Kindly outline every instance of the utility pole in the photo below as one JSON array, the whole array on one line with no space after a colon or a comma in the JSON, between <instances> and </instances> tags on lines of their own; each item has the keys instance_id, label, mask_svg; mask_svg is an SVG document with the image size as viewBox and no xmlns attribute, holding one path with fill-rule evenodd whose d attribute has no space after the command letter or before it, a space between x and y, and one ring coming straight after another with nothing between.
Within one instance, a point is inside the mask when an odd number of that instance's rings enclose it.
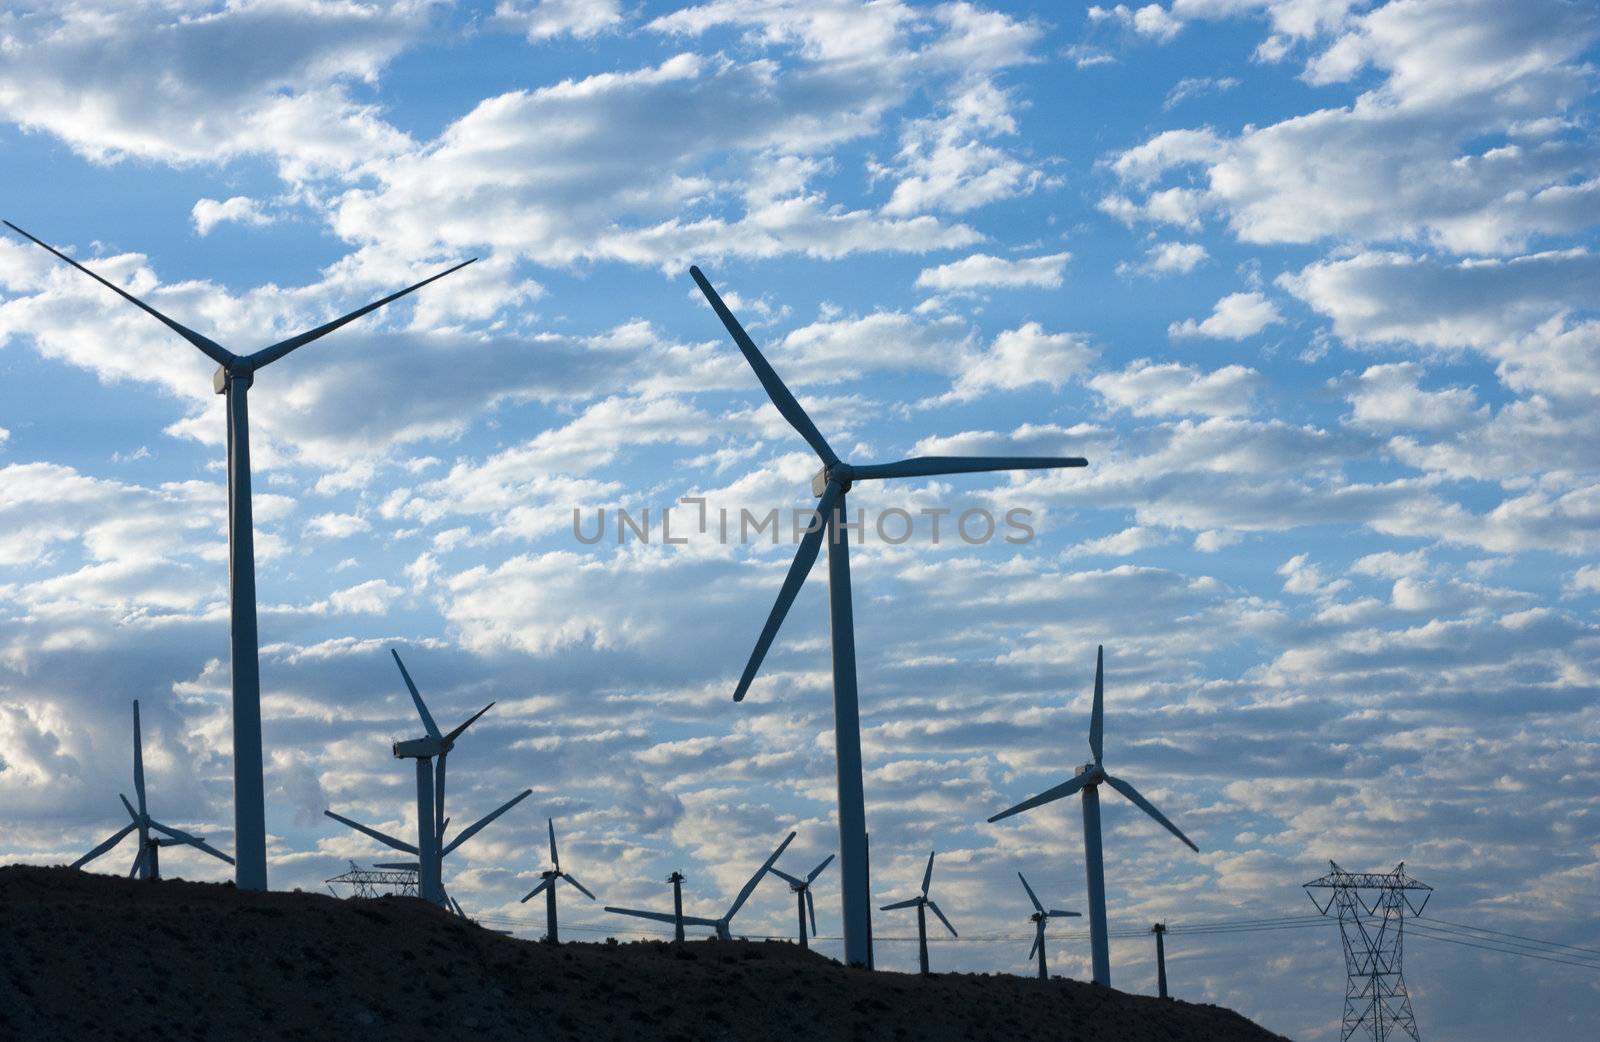
<instances>
[{"instance_id":1,"label":"utility pole","mask_svg":"<svg viewBox=\"0 0 1600 1042\"><path fill-rule=\"evenodd\" d=\"M684 943L685 938L682 906L681 885L686 877L680 872L675 870L668 878L673 887L675 938L675 943Z\"/></svg>"},{"instance_id":2,"label":"utility pole","mask_svg":"<svg viewBox=\"0 0 1600 1042\"><path fill-rule=\"evenodd\" d=\"M1340 1042L1347 1042L1360 1030L1377 1042L1386 1042L1403 1032L1416 1042L1421 1042L1402 972L1404 915L1420 916L1433 888L1405 874L1403 861L1390 873L1349 873L1330 860L1331 872L1303 885L1321 914L1338 917L1348 978ZM1328 901L1320 903L1311 890L1328 889ZM1412 893L1421 893L1421 903L1413 903Z\"/></svg>"},{"instance_id":3,"label":"utility pole","mask_svg":"<svg viewBox=\"0 0 1600 1042\"><path fill-rule=\"evenodd\" d=\"M1155 923L1151 929L1156 938L1156 945L1158 969L1158 993L1160 998L1165 999L1169 998L1165 966L1164 945L1164 935L1166 928L1165 923Z\"/></svg>"}]
</instances>

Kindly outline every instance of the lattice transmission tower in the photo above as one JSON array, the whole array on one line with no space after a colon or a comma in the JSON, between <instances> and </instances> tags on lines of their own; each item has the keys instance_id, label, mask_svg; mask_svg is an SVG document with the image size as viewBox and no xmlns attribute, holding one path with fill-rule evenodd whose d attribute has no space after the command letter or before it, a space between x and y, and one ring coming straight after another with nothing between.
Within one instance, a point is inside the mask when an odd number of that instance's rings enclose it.
<instances>
[{"instance_id":1,"label":"lattice transmission tower","mask_svg":"<svg viewBox=\"0 0 1600 1042\"><path fill-rule=\"evenodd\" d=\"M1350 873L1330 860L1331 872L1303 885L1319 913L1337 916L1341 932L1347 976L1341 1042L1348 1042L1359 1031L1365 1030L1375 1042L1402 1037L1401 1032L1417 1042L1421 1042L1402 972L1404 916L1420 916L1433 888L1405 874L1403 861L1389 873ZM1314 891L1320 889L1329 891L1326 902L1319 901ZM1412 897L1420 892L1420 904Z\"/></svg>"},{"instance_id":2,"label":"lattice transmission tower","mask_svg":"<svg viewBox=\"0 0 1600 1042\"><path fill-rule=\"evenodd\" d=\"M362 868L351 861L349 870L324 882L335 896L341 896L334 886L341 885L350 887L349 896L364 898L375 898L387 895L419 896L419 875L416 867L376 866L370 869Z\"/></svg>"}]
</instances>

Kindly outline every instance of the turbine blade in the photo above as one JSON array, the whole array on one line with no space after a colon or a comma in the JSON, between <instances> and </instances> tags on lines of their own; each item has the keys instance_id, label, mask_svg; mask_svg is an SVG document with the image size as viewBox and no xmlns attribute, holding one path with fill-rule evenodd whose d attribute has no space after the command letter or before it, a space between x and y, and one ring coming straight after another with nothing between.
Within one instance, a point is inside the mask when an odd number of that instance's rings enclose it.
<instances>
[{"instance_id":1,"label":"turbine blade","mask_svg":"<svg viewBox=\"0 0 1600 1042\"><path fill-rule=\"evenodd\" d=\"M676 923L677 919L671 914L609 906L605 906L604 911L612 913L625 915L668 923ZM685 915L682 920L687 924L693 922L698 925L714 925L714 921L693 919Z\"/></svg>"},{"instance_id":2,"label":"turbine blade","mask_svg":"<svg viewBox=\"0 0 1600 1042\"><path fill-rule=\"evenodd\" d=\"M792 831L780 844L774 852L749 880L742 889L724 917L724 921L731 921L765 875L796 836L798 834Z\"/></svg>"},{"instance_id":3,"label":"turbine blade","mask_svg":"<svg viewBox=\"0 0 1600 1042\"><path fill-rule=\"evenodd\" d=\"M785 881L798 888L805 886L805 882L796 877L774 867L771 872Z\"/></svg>"},{"instance_id":4,"label":"turbine blade","mask_svg":"<svg viewBox=\"0 0 1600 1042\"><path fill-rule=\"evenodd\" d=\"M520 900L523 904L543 891L552 884L552 880L548 878L544 878L536 887Z\"/></svg>"},{"instance_id":5,"label":"turbine blade","mask_svg":"<svg viewBox=\"0 0 1600 1042\"><path fill-rule=\"evenodd\" d=\"M987 819L991 823L1074 794L1084 786L1092 775L1086 772L1066 782L1047 790Z\"/></svg>"},{"instance_id":6,"label":"turbine blade","mask_svg":"<svg viewBox=\"0 0 1600 1042\"><path fill-rule=\"evenodd\" d=\"M883 906L879 909L882 911L896 910L916 906L922 899L918 897L909 899Z\"/></svg>"},{"instance_id":7,"label":"turbine blade","mask_svg":"<svg viewBox=\"0 0 1600 1042\"><path fill-rule=\"evenodd\" d=\"M1045 911L1042 905L1022 874L1018 872L1019 878L1036 910L1040 912Z\"/></svg>"},{"instance_id":8,"label":"turbine blade","mask_svg":"<svg viewBox=\"0 0 1600 1042\"><path fill-rule=\"evenodd\" d=\"M465 842L494 820L531 794L531 788L524 791L464 830L446 846L441 850L441 857L448 854Z\"/></svg>"},{"instance_id":9,"label":"turbine blade","mask_svg":"<svg viewBox=\"0 0 1600 1042\"><path fill-rule=\"evenodd\" d=\"M141 845L128 874L128 878L134 878L139 872L142 865L148 854L148 848Z\"/></svg>"},{"instance_id":10,"label":"turbine blade","mask_svg":"<svg viewBox=\"0 0 1600 1042\"><path fill-rule=\"evenodd\" d=\"M390 847L414 855L420 855L417 847L328 810L324 810L325 815Z\"/></svg>"},{"instance_id":11,"label":"turbine blade","mask_svg":"<svg viewBox=\"0 0 1600 1042\"><path fill-rule=\"evenodd\" d=\"M254 369L261 369L302 346L318 339L350 322L405 296L474 262L478 258L471 258L408 287L315 328L262 349L249 356L248 360Z\"/></svg>"},{"instance_id":12,"label":"turbine blade","mask_svg":"<svg viewBox=\"0 0 1600 1042\"><path fill-rule=\"evenodd\" d=\"M141 819L141 815L134 811L132 806L127 799L125 795L119 793L119 798L136 825Z\"/></svg>"},{"instance_id":13,"label":"turbine blade","mask_svg":"<svg viewBox=\"0 0 1600 1042\"><path fill-rule=\"evenodd\" d=\"M1097 662L1090 733L1089 740L1095 763L1099 764L1102 760L1103 719L1103 644L1097 647Z\"/></svg>"},{"instance_id":14,"label":"turbine blade","mask_svg":"<svg viewBox=\"0 0 1600 1042\"><path fill-rule=\"evenodd\" d=\"M391 653L397 664L424 725L426 731L429 736L438 739L442 737L418 690L395 649L391 648Z\"/></svg>"},{"instance_id":15,"label":"turbine blade","mask_svg":"<svg viewBox=\"0 0 1600 1042\"><path fill-rule=\"evenodd\" d=\"M798 402L768 363L698 267L691 266L690 273L722 321L778 410L808 443L828 467L835 465L839 460Z\"/></svg>"},{"instance_id":16,"label":"turbine blade","mask_svg":"<svg viewBox=\"0 0 1600 1042\"><path fill-rule=\"evenodd\" d=\"M78 869L91 862L114 847L131 832L135 829L136 825L130 823L71 864L70 868Z\"/></svg>"},{"instance_id":17,"label":"turbine blade","mask_svg":"<svg viewBox=\"0 0 1600 1042\"><path fill-rule=\"evenodd\" d=\"M557 851L557 847L553 827L553 819L547 819L549 831L549 845L551 861L553 865L559 866Z\"/></svg>"},{"instance_id":18,"label":"turbine blade","mask_svg":"<svg viewBox=\"0 0 1600 1042\"><path fill-rule=\"evenodd\" d=\"M958 936L957 932L939 908L935 902L929 900L927 904L928 908L936 915L949 931L953 937Z\"/></svg>"},{"instance_id":19,"label":"turbine blade","mask_svg":"<svg viewBox=\"0 0 1600 1042\"><path fill-rule=\"evenodd\" d=\"M1168 819L1152 804L1147 800L1129 783L1105 774L1105 781L1163 826L1198 854L1199 849L1179 828Z\"/></svg>"},{"instance_id":20,"label":"turbine blade","mask_svg":"<svg viewBox=\"0 0 1600 1042\"><path fill-rule=\"evenodd\" d=\"M1037 951L1042 938L1043 931L1041 923L1041 927L1036 929L1036 934L1032 945L1028 954L1028 959L1032 959Z\"/></svg>"},{"instance_id":21,"label":"turbine blade","mask_svg":"<svg viewBox=\"0 0 1600 1042\"><path fill-rule=\"evenodd\" d=\"M164 324L223 367L230 367L239 360L236 356L210 339L178 323L76 261L8 221L3 221L11 229L97 281Z\"/></svg>"},{"instance_id":22,"label":"turbine blade","mask_svg":"<svg viewBox=\"0 0 1600 1042\"><path fill-rule=\"evenodd\" d=\"M139 706L138 700L133 700L134 731L134 781L140 814L147 813L147 806L142 754L142 741Z\"/></svg>"},{"instance_id":23,"label":"turbine blade","mask_svg":"<svg viewBox=\"0 0 1600 1042\"><path fill-rule=\"evenodd\" d=\"M443 739L444 744L449 745L482 716L497 703L492 702L462 724L446 735Z\"/></svg>"},{"instance_id":24,"label":"turbine blade","mask_svg":"<svg viewBox=\"0 0 1600 1042\"><path fill-rule=\"evenodd\" d=\"M442 749L435 763L435 843L442 847L444 834L448 821L444 815L448 752Z\"/></svg>"},{"instance_id":25,"label":"turbine blade","mask_svg":"<svg viewBox=\"0 0 1600 1042\"><path fill-rule=\"evenodd\" d=\"M1082 912L1056 910L1052 909L1045 914L1049 917L1082 917Z\"/></svg>"},{"instance_id":26,"label":"turbine blade","mask_svg":"<svg viewBox=\"0 0 1600 1042\"><path fill-rule=\"evenodd\" d=\"M807 888L804 892L812 933L814 937L817 932L814 901L811 891Z\"/></svg>"},{"instance_id":27,"label":"turbine blade","mask_svg":"<svg viewBox=\"0 0 1600 1042\"><path fill-rule=\"evenodd\" d=\"M464 910L452 896L446 895L447 900L456 914L460 917L464 919L468 918Z\"/></svg>"},{"instance_id":28,"label":"turbine blade","mask_svg":"<svg viewBox=\"0 0 1600 1042\"><path fill-rule=\"evenodd\" d=\"M830 854L807 876L806 883L808 884L814 881L834 859L835 855Z\"/></svg>"},{"instance_id":29,"label":"turbine blade","mask_svg":"<svg viewBox=\"0 0 1600 1042\"><path fill-rule=\"evenodd\" d=\"M852 479L883 479L1011 470L1071 468L1087 466L1087 459L1080 457L919 457L883 464L852 466L850 471Z\"/></svg>"},{"instance_id":30,"label":"turbine blade","mask_svg":"<svg viewBox=\"0 0 1600 1042\"><path fill-rule=\"evenodd\" d=\"M815 530L807 533L801 542L772 609L746 665L734 695L735 702L743 700L769 648L814 564L828 527L826 520L830 515L842 492L841 485L830 481L815 510L824 522Z\"/></svg>"},{"instance_id":31,"label":"turbine blade","mask_svg":"<svg viewBox=\"0 0 1600 1042\"><path fill-rule=\"evenodd\" d=\"M926 867L921 889L923 896L927 896L931 880L931 876L933 868L935 852L931 851Z\"/></svg>"},{"instance_id":32,"label":"turbine blade","mask_svg":"<svg viewBox=\"0 0 1600 1042\"><path fill-rule=\"evenodd\" d=\"M560 878L564 879L592 900L596 900L595 895L585 887L574 876L569 873L563 873Z\"/></svg>"},{"instance_id":33,"label":"turbine blade","mask_svg":"<svg viewBox=\"0 0 1600 1042\"><path fill-rule=\"evenodd\" d=\"M178 843L193 846L213 856L230 864L234 864L234 859L206 843L203 839L183 831L168 827L152 819L150 823L150 827L165 834Z\"/></svg>"}]
</instances>

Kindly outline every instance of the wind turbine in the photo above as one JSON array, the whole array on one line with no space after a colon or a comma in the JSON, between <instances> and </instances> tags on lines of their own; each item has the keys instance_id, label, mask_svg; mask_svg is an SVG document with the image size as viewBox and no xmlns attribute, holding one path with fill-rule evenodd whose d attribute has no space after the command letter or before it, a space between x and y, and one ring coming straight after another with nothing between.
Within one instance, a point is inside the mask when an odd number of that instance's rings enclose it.
<instances>
[{"instance_id":1,"label":"wind turbine","mask_svg":"<svg viewBox=\"0 0 1600 1042\"><path fill-rule=\"evenodd\" d=\"M936 904L928 895L935 853L931 851L924 874L920 894L913 898L883 906L880 910L886 911L912 907L917 908L920 971L922 976L929 976L929 965L926 932L926 910L932 910L953 937L958 936L957 932Z\"/></svg>"},{"instance_id":2,"label":"wind turbine","mask_svg":"<svg viewBox=\"0 0 1600 1042\"><path fill-rule=\"evenodd\" d=\"M989 818L991 823L1077 793L1081 791L1094 984L1110 987L1110 979L1098 789L1102 782L1119 792L1197 853L1199 848L1129 783L1108 774L1102 767L1103 700L1103 645L1097 649L1097 662L1089 742L1094 759L1091 763L1078 767L1075 777Z\"/></svg>"},{"instance_id":3,"label":"wind turbine","mask_svg":"<svg viewBox=\"0 0 1600 1042\"><path fill-rule=\"evenodd\" d=\"M236 866L235 882L238 889L263 890L267 889L266 842L260 708L260 689L248 428L248 391L258 371L303 346L476 260L475 257L322 325L246 355L236 355L214 341L177 322L9 221L4 222L9 228L105 286L168 327L219 365L213 379L214 392L227 396L231 644Z\"/></svg>"},{"instance_id":4,"label":"wind turbine","mask_svg":"<svg viewBox=\"0 0 1600 1042\"><path fill-rule=\"evenodd\" d=\"M1035 924L1035 941L1029 953L1030 959L1037 951L1038 961L1038 975L1040 980L1048 980L1045 944L1045 930L1048 919L1058 917L1081 917L1081 913L1072 911L1050 910L1045 909L1024 877L1018 871L1018 876L1035 909L1029 919Z\"/></svg>"},{"instance_id":5,"label":"wind turbine","mask_svg":"<svg viewBox=\"0 0 1600 1042\"><path fill-rule=\"evenodd\" d=\"M139 849L129 874L143 879L160 880L159 847L164 846L190 845L230 864L234 864L234 859L207 844L202 838L160 823L148 815L142 753L142 741L138 700L133 700L134 739L134 783L138 806L137 812L124 795L118 795L132 822L73 863L70 868L81 868L113 848L131 832L137 830ZM163 833L163 837L151 837L151 829Z\"/></svg>"},{"instance_id":6,"label":"wind turbine","mask_svg":"<svg viewBox=\"0 0 1600 1042\"><path fill-rule=\"evenodd\" d=\"M553 819L547 819L549 830L550 859L553 867L542 872L542 881L521 900L523 904L544 890L546 897L547 927L546 940L552 944L559 944L557 914L556 885L559 880L564 880L594 901L596 897L572 875L561 870L553 827Z\"/></svg>"},{"instance_id":7,"label":"wind turbine","mask_svg":"<svg viewBox=\"0 0 1600 1042\"><path fill-rule=\"evenodd\" d=\"M390 649L426 730L425 736L392 744L392 753L397 758L416 759L418 841L415 846L325 809L325 815L394 848L418 856L419 894L424 900L464 913L445 892L442 881L443 858L531 793L530 787L459 834L447 846L443 840L449 820L443 815L447 756L462 733L496 704L490 703L448 734L441 734L396 650Z\"/></svg>"},{"instance_id":8,"label":"wind turbine","mask_svg":"<svg viewBox=\"0 0 1600 1042\"><path fill-rule=\"evenodd\" d=\"M681 908L681 887L684 877L676 871L668 878L674 887L674 912L669 914L611 906L604 907L607 912L670 923L675 926L676 940L683 941L683 927L687 925L710 927L719 940L731 940L731 921L773 865L797 834L792 831L744 886L723 916L715 919L683 915Z\"/></svg>"},{"instance_id":9,"label":"wind turbine","mask_svg":"<svg viewBox=\"0 0 1600 1042\"><path fill-rule=\"evenodd\" d=\"M815 880L834 859L835 855L831 854L802 879L788 874L774 867L772 872L788 883L792 891L797 895L799 927L799 944L804 949L808 949L807 916L809 912L811 933L817 932L814 904L810 889L811 885Z\"/></svg>"},{"instance_id":10,"label":"wind turbine","mask_svg":"<svg viewBox=\"0 0 1600 1042\"><path fill-rule=\"evenodd\" d=\"M847 513L846 496L855 481L1025 469L1043 469L1086 466L1081 457L922 457L881 464L854 465L841 461L697 266L689 271L732 337L780 414L790 423L820 458L823 468L812 479L812 494L819 498L814 511L823 522L805 535L736 688L734 701L742 701L784 619L815 562L825 532L828 537L828 557L843 923L846 964L871 967L870 887L860 744L860 730L847 533L840 521Z\"/></svg>"}]
</instances>

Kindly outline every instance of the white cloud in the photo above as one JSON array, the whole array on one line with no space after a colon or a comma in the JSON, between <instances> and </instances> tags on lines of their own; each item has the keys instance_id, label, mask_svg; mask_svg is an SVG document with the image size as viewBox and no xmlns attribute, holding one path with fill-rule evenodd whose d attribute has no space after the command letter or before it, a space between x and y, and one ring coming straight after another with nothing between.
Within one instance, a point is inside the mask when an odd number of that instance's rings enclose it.
<instances>
[{"instance_id":1,"label":"white cloud","mask_svg":"<svg viewBox=\"0 0 1600 1042\"><path fill-rule=\"evenodd\" d=\"M1210 93L1223 93L1237 88L1242 81L1234 77L1190 77L1182 79L1170 89L1163 103L1163 109L1169 110L1188 98Z\"/></svg>"},{"instance_id":2,"label":"white cloud","mask_svg":"<svg viewBox=\"0 0 1600 1042\"><path fill-rule=\"evenodd\" d=\"M1258 372L1247 367L1231 365L1206 373L1179 363L1155 363L1141 358L1122 371L1100 373L1089 379L1088 384L1114 408L1124 408L1139 416L1194 414L1213 416L1233 416L1251 411L1253 398L1260 384Z\"/></svg>"},{"instance_id":3,"label":"white cloud","mask_svg":"<svg viewBox=\"0 0 1600 1042\"><path fill-rule=\"evenodd\" d=\"M1408 552L1384 551L1365 555L1354 562L1350 569L1352 573L1387 578L1415 578L1428 570L1429 564L1426 550L1416 550Z\"/></svg>"},{"instance_id":4,"label":"white cloud","mask_svg":"<svg viewBox=\"0 0 1600 1042\"><path fill-rule=\"evenodd\" d=\"M1171 535L1141 526L1133 526L1107 536L1082 542L1071 547L1064 554L1065 559L1073 559L1086 556L1103 556L1126 557L1155 546L1163 545L1172 541Z\"/></svg>"},{"instance_id":5,"label":"white cloud","mask_svg":"<svg viewBox=\"0 0 1600 1042\"><path fill-rule=\"evenodd\" d=\"M618 26L623 21L620 0L535 0L531 4L520 0L499 0L494 13L495 21L525 34L529 42L539 42L563 35L586 39Z\"/></svg>"},{"instance_id":6,"label":"white cloud","mask_svg":"<svg viewBox=\"0 0 1600 1042\"><path fill-rule=\"evenodd\" d=\"M1069 251L1055 254L1012 260L981 253L973 254L958 261L922 270L916 281L916 287L944 291L958 291L984 288L1059 287L1063 282L1062 270L1071 258Z\"/></svg>"},{"instance_id":7,"label":"white cloud","mask_svg":"<svg viewBox=\"0 0 1600 1042\"><path fill-rule=\"evenodd\" d=\"M1221 298L1214 307L1212 314L1200 322L1190 319L1168 325L1168 335L1174 339L1199 338L1242 340L1258 333L1269 325L1280 323L1282 319L1274 304L1259 292L1237 292Z\"/></svg>"},{"instance_id":8,"label":"white cloud","mask_svg":"<svg viewBox=\"0 0 1600 1042\"><path fill-rule=\"evenodd\" d=\"M1370 366L1360 376L1356 387L1347 399L1353 407L1350 423L1377 430L1404 428L1419 430L1448 431L1460 428L1476 418L1482 419L1487 410L1479 405L1471 388L1449 388L1438 391L1424 391L1418 386L1425 370L1415 362Z\"/></svg>"},{"instance_id":9,"label":"white cloud","mask_svg":"<svg viewBox=\"0 0 1600 1042\"><path fill-rule=\"evenodd\" d=\"M1026 323L1020 327L999 333L988 350L970 355L965 359L949 397L958 400L969 400L995 389L1010 391L1042 383L1056 389L1085 372L1096 356L1096 351L1077 335L1069 333L1047 333L1039 323Z\"/></svg>"},{"instance_id":10,"label":"white cloud","mask_svg":"<svg viewBox=\"0 0 1600 1042\"><path fill-rule=\"evenodd\" d=\"M263 226L273 223L273 218L262 210L257 200L244 196L234 196L222 202L204 197L195 203L191 212L196 231L202 236L206 236L218 223L231 222L254 226Z\"/></svg>"},{"instance_id":11,"label":"white cloud","mask_svg":"<svg viewBox=\"0 0 1600 1042\"><path fill-rule=\"evenodd\" d=\"M405 590L382 580L371 580L348 588L331 593L328 599L331 610L339 614L384 614L396 598L404 594Z\"/></svg>"},{"instance_id":12,"label":"white cloud","mask_svg":"<svg viewBox=\"0 0 1600 1042\"><path fill-rule=\"evenodd\" d=\"M1124 275L1146 274L1154 276L1173 273L1188 274L1210 257L1205 247L1197 243L1171 242L1160 242L1150 247L1146 252L1144 262L1136 265L1126 262L1118 263L1117 272Z\"/></svg>"}]
</instances>

